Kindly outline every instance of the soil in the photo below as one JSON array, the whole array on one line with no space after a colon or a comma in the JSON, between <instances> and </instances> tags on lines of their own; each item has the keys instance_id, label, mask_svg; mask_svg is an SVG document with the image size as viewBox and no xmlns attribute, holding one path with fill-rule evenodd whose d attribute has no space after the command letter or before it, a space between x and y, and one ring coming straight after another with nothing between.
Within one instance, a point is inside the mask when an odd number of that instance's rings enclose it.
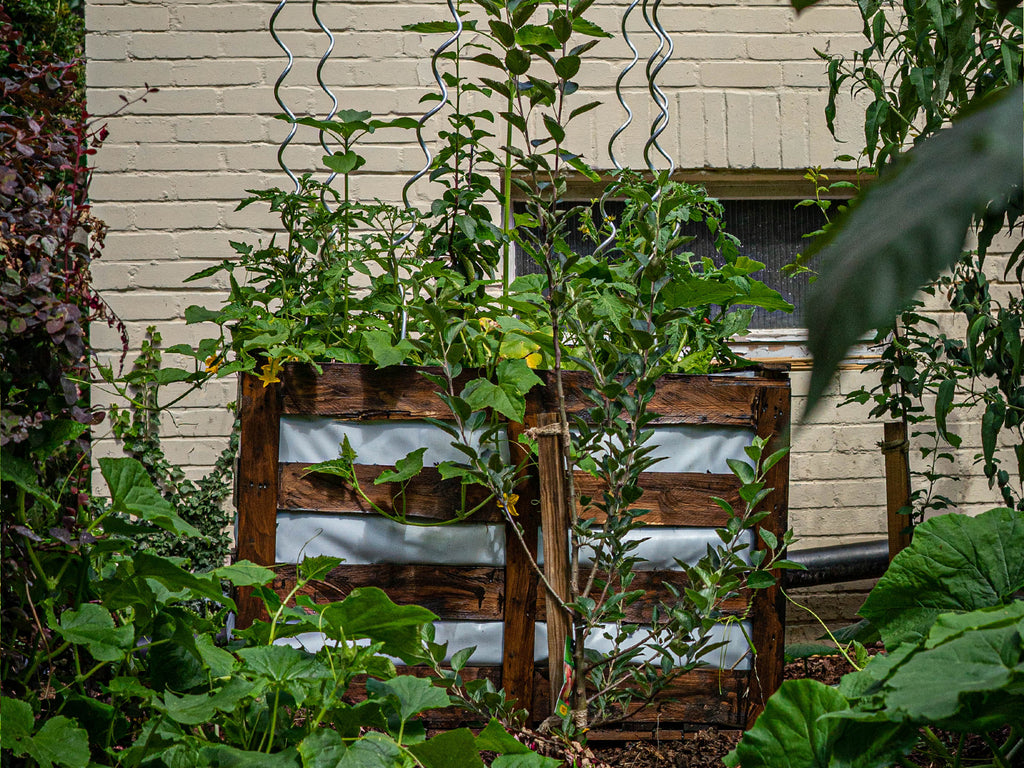
<instances>
[{"instance_id":1,"label":"soil","mask_svg":"<svg viewBox=\"0 0 1024 768\"><path fill-rule=\"evenodd\" d=\"M570 753L541 738L534 745L540 752L564 759L565 765L575 768L722 768L722 758L734 747L742 732L707 729L689 732L674 740L619 742L593 742L588 746L576 748ZM842 676L853 670L841 655L808 657L786 665L784 679L814 679L829 685L837 684ZM991 754L981 737L969 736L962 746L963 765L969 765L981 757L991 761ZM915 752L910 758L911 762L920 768L940 768L948 763ZM959 735L940 732L936 735L949 747L956 748ZM880 651L880 647L868 650L873 653ZM995 733L997 742L1003 740Z\"/></svg>"}]
</instances>

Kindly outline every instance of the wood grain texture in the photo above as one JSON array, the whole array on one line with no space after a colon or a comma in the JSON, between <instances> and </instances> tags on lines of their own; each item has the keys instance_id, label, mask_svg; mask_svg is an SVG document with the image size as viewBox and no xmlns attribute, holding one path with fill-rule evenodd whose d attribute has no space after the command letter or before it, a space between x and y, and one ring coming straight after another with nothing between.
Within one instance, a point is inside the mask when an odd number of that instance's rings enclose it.
<instances>
[{"instance_id":1,"label":"wood grain texture","mask_svg":"<svg viewBox=\"0 0 1024 768\"><path fill-rule=\"evenodd\" d=\"M355 465L354 469L360 487L366 498L359 494L340 477L319 473L305 473L310 464L298 463L282 463L280 467L277 506L282 511L312 511L326 513L354 513L377 514L372 504L392 515L404 509L409 516L433 520L452 520L461 509L461 483L457 480L443 480L436 468L426 467L406 484L404 490L399 482L391 482L375 485L374 481L383 471L395 468L379 465ZM493 522L503 520L496 503L488 502L468 519L477 522ZM466 508L471 509L487 501L488 494L482 486L470 485L466 487Z\"/></svg>"},{"instance_id":2,"label":"wood grain texture","mask_svg":"<svg viewBox=\"0 0 1024 768\"><path fill-rule=\"evenodd\" d=\"M424 370L439 374L440 370L398 366L380 369L373 365L324 363L322 375L317 375L313 368L303 365L286 365L281 373L284 414L320 415L352 420L394 419L399 420L430 418L451 419L451 412L436 395L436 386L419 373ZM457 384L457 390L472 377L467 372Z\"/></svg>"},{"instance_id":3,"label":"wood grain texture","mask_svg":"<svg viewBox=\"0 0 1024 768\"><path fill-rule=\"evenodd\" d=\"M535 639L534 630L538 607L538 576L534 566L538 552L538 527L540 523L539 490L535 468L525 461L519 470L519 482L516 488L518 519L505 521L506 552L502 679L507 696L519 702L518 706L524 708L533 700ZM509 424L509 439L511 447L517 446L524 424Z\"/></svg>"},{"instance_id":4,"label":"wood grain texture","mask_svg":"<svg viewBox=\"0 0 1024 768\"><path fill-rule=\"evenodd\" d=\"M324 579L309 583L298 593L309 596L318 603L342 600L354 589L369 586L381 588L396 603L401 605L416 604L431 610L443 620L501 621L505 614L505 577L503 568L479 566L449 566L376 564L372 565L342 565L330 571ZM296 565L277 567L274 588L283 597L295 586Z\"/></svg>"},{"instance_id":5,"label":"wood grain texture","mask_svg":"<svg viewBox=\"0 0 1024 768\"><path fill-rule=\"evenodd\" d=\"M883 450L886 483L887 529L890 561L903 549L910 544L912 537L912 524L910 516L899 512L911 505L911 491L909 457L909 442L907 438L907 428L905 422L886 422L883 426Z\"/></svg>"},{"instance_id":6,"label":"wood grain texture","mask_svg":"<svg viewBox=\"0 0 1024 768\"><path fill-rule=\"evenodd\" d=\"M712 497L722 498L734 505L740 503L738 492L739 482L733 474L723 475L699 473L674 473L649 472L641 474L639 484L644 492L639 501L631 507L651 510L642 519L649 526L721 527L727 523L728 515L712 501ZM586 472L576 472L574 476L578 493L599 501L607 485ZM580 514L585 517L591 517L603 522L605 516L594 508L584 509L580 507Z\"/></svg>"},{"instance_id":7,"label":"wood grain texture","mask_svg":"<svg viewBox=\"0 0 1024 768\"><path fill-rule=\"evenodd\" d=\"M775 569L776 584L754 594L751 618L753 647L757 650L746 709L746 727L750 726L763 709L765 702L781 684L784 665L785 620L786 601L779 583L781 572ZM766 388L758 399L756 410L758 436L770 438L764 454L765 458L777 450L789 447L791 420L791 401L788 381L784 387ZM766 475L766 487L773 489L758 508L771 512L760 525L781 540L788 526L789 471L790 458L788 452ZM759 537L756 542L759 549L765 549L766 545Z\"/></svg>"},{"instance_id":8,"label":"wood grain texture","mask_svg":"<svg viewBox=\"0 0 1024 768\"><path fill-rule=\"evenodd\" d=\"M279 450L279 425L281 412L280 389L276 385L266 386L255 376L243 373L239 378L240 439L235 493L237 558L263 565L274 564L276 554L277 468ZM265 613L261 602L253 598L249 587L237 592L238 611L237 626L244 628Z\"/></svg>"},{"instance_id":9,"label":"wood grain texture","mask_svg":"<svg viewBox=\"0 0 1024 768\"><path fill-rule=\"evenodd\" d=\"M755 405L759 394L764 388L788 387L788 382L779 379L773 374L748 377L724 375L720 376L670 375L660 380L648 411L656 415L652 425L688 424L756 427ZM593 379L582 371L563 372L563 380L569 413L579 414L592 404L584 393L585 389L593 386ZM553 371L536 371L547 385L533 389L527 399L527 414L536 414L557 411Z\"/></svg>"}]
</instances>

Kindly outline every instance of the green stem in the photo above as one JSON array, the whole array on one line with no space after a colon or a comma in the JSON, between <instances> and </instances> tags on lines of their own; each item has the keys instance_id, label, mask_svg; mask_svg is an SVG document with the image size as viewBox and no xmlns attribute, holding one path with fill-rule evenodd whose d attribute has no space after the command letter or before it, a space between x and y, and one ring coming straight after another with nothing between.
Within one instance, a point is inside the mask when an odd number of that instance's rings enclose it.
<instances>
[{"instance_id":1,"label":"green stem","mask_svg":"<svg viewBox=\"0 0 1024 768\"><path fill-rule=\"evenodd\" d=\"M947 764L953 763L953 757L940 739L930 727L924 726L921 731L925 740Z\"/></svg>"},{"instance_id":2,"label":"green stem","mask_svg":"<svg viewBox=\"0 0 1024 768\"><path fill-rule=\"evenodd\" d=\"M810 614L824 629L829 638L837 647L841 654L852 667L857 671L861 671L861 668L848 653L845 646L837 640L827 625L812 609L805 605L801 604L794 600L786 590L779 588L787 601Z\"/></svg>"}]
</instances>

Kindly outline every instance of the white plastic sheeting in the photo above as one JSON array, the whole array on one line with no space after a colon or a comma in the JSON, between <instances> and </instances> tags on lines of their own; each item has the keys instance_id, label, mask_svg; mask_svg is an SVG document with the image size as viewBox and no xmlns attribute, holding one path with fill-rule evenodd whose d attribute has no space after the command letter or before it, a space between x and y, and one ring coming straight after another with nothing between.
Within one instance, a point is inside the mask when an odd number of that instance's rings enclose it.
<instances>
[{"instance_id":1,"label":"white plastic sheeting","mask_svg":"<svg viewBox=\"0 0 1024 768\"><path fill-rule=\"evenodd\" d=\"M468 647L477 646L468 663L480 666L498 666L502 664L503 624L498 622L438 621L434 623L435 631L435 642L439 644L448 643L448 652L444 661L449 661L453 653ZM745 670L749 669L749 645L746 639L750 632L750 624L743 621L743 626L719 624L711 629L711 643L725 641L726 645L709 652L700 659L710 667L716 668ZM324 646L324 636L319 633L304 633L292 638L284 638L278 642L314 652ZM547 645L546 624L538 622L535 626L535 662L547 662ZM610 652L613 644L599 628L588 638L587 647L602 653ZM656 658L657 654L649 650L642 655L647 660ZM642 638L642 632L630 637ZM629 647L628 639L621 647Z\"/></svg>"},{"instance_id":2,"label":"white plastic sheeting","mask_svg":"<svg viewBox=\"0 0 1024 768\"><path fill-rule=\"evenodd\" d=\"M404 525L379 516L283 512L278 514L276 562L297 563L304 557L324 555L339 557L352 566L387 563L480 566L503 566L505 562L505 544L504 523L468 523L441 527ZM636 570L671 570L677 568L676 558L692 564L705 554L708 546L722 543L712 528L650 527L627 534L624 539L641 541L633 554L645 559L636 565ZM580 562L586 566L591 560L592 550L582 549ZM747 535L748 544L753 545L753 533Z\"/></svg>"}]
</instances>

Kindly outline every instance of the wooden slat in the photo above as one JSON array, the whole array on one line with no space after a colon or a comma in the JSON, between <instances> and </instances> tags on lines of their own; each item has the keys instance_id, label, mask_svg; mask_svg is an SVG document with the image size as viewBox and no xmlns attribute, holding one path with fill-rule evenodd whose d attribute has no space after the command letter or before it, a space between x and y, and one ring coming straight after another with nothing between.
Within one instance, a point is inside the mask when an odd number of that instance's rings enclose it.
<instances>
[{"instance_id":1,"label":"wooden slat","mask_svg":"<svg viewBox=\"0 0 1024 768\"><path fill-rule=\"evenodd\" d=\"M782 573L775 570L776 584L757 592L754 597L751 617L753 646L757 651L747 704L745 726L749 728L763 709L765 702L781 683L784 665L785 619L786 601L778 581ZM787 381L785 387L765 388L757 404L757 434L770 438L764 456L789 445L791 399ZM766 474L766 487L773 489L758 508L770 510L770 515L761 523L761 527L773 533L780 541L788 527L789 453ZM757 543L758 549L766 549L766 544L759 537Z\"/></svg>"},{"instance_id":2,"label":"wooden slat","mask_svg":"<svg viewBox=\"0 0 1024 768\"><path fill-rule=\"evenodd\" d=\"M884 461L886 485L887 527L890 561L903 549L911 544L912 536L912 517L900 511L910 508L911 503L911 487L909 457L909 442L907 438L907 426L904 421L884 423L882 449Z\"/></svg>"},{"instance_id":3,"label":"wooden slat","mask_svg":"<svg viewBox=\"0 0 1024 768\"><path fill-rule=\"evenodd\" d=\"M646 594L625 609L626 621L632 623L647 623L651 621L653 607L660 602L671 603L671 595L664 586L665 582L671 584L681 591L687 586L687 580L681 571L634 571L629 590L644 590ZM746 611L749 603L749 594L744 591L738 596L725 601L722 607L724 613L728 615L740 615ZM546 621L547 613L543 598L538 603L537 621ZM589 579L589 570L582 570L580 578L583 583Z\"/></svg>"},{"instance_id":4,"label":"wooden slat","mask_svg":"<svg viewBox=\"0 0 1024 768\"><path fill-rule=\"evenodd\" d=\"M237 558L263 565L274 564L276 555L277 467L279 451L280 391L278 386L264 386L260 379L243 373L239 378L240 440L235 493ZM238 590L237 599L238 610L237 625L241 628L248 627L254 620L266 616L261 602L253 598L251 588Z\"/></svg>"},{"instance_id":5,"label":"wooden slat","mask_svg":"<svg viewBox=\"0 0 1024 768\"><path fill-rule=\"evenodd\" d=\"M487 621L502 621L504 614L504 569L484 566L449 566L377 564L373 565L343 565L332 570L323 580L312 582L298 593L312 597L318 603L342 600L355 588L370 586L380 587L397 605L416 604L435 612L441 619ZM274 587L282 596L294 588L296 567L292 564L278 567Z\"/></svg>"},{"instance_id":6,"label":"wooden slat","mask_svg":"<svg viewBox=\"0 0 1024 768\"><path fill-rule=\"evenodd\" d=\"M279 510L377 514L369 502L338 477L319 473L306 474L306 469L311 465L303 463L281 463L277 502ZM434 520L449 520L455 517L460 507L461 489L459 480L443 480L435 467L424 467L423 471L409 481L404 490L404 508L410 516ZM400 483L384 483L376 486L373 481L384 471L394 467L378 465L355 465L356 476L360 487L371 502L390 514L402 509L403 499L400 495L403 490ZM494 522L502 519L496 504L488 502L468 519L477 522ZM466 488L467 510L487 500L487 493L482 486L470 485Z\"/></svg>"},{"instance_id":7,"label":"wooden slat","mask_svg":"<svg viewBox=\"0 0 1024 768\"><path fill-rule=\"evenodd\" d=\"M742 727L744 715L743 708L744 695L748 687L750 675L747 671L698 669L682 675L667 686L656 702L648 706L633 705L627 723L656 723L661 726L685 723L696 723L729 727ZM541 709L546 703L546 694L549 687L547 666L538 665L538 677L534 701L534 711L545 717L551 712L549 708Z\"/></svg>"},{"instance_id":8,"label":"wooden slat","mask_svg":"<svg viewBox=\"0 0 1024 768\"><path fill-rule=\"evenodd\" d=\"M539 491L536 474L531 466L524 463L519 470L520 481L515 489L519 497L517 504L518 521L507 521L505 526L506 552L502 679L507 696L517 701L520 708L526 708L533 699L534 671L534 636L538 599L538 578L533 565L536 561L538 546L539 506L537 502ZM523 425L509 424L509 442L513 451L517 450ZM516 531L522 531L521 542Z\"/></svg>"},{"instance_id":9,"label":"wooden slat","mask_svg":"<svg viewBox=\"0 0 1024 768\"><path fill-rule=\"evenodd\" d=\"M666 526L721 527L727 523L728 515L710 499L716 497L722 498L734 505L740 503L738 492L739 482L735 476L698 473L673 473L650 472L641 474L639 484L645 493L633 507L651 510L642 519L649 526ZM603 482L584 472L575 472L574 477L578 492L599 501L606 486ZM581 514L603 521L604 514L596 514L596 510L586 510L581 509Z\"/></svg>"},{"instance_id":10,"label":"wooden slat","mask_svg":"<svg viewBox=\"0 0 1024 768\"><path fill-rule=\"evenodd\" d=\"M283 409L284 414L321 415L353 420L396 419L419 419L426 418L451 419L451 412L436 395L436 386L420 374L420 369L439 373L439 369L424 369L402 366L379 369L372 365L336 364L322 364L323 374L318 376L311 367L302 365L286 365L282 371ZM467 382L472 376L466 373L463 377ZM461 378L456 390L461 389Z\"/></svg>"},{"instance_id":11,"label":"wooden slat","mask_svg":"<svg viewBox=\"0 0 1024 768\"><path fill-rule=\"evenodd\" d=\"M762 388L788 388L788 383L778 379L774 375L753 377L672 375L662 378L648 408L649 412L657 415L652 425L685 424L755 427L756 423L755 406ZM563 381L569 413L579 413L591 405L582 390L592 385L592 378L581 371L563 372ZM537 371L547 386L534 388L529 394L527 400L528 414L533 414L557 411L553 371Z\"/></svg>"}]
</instances>

